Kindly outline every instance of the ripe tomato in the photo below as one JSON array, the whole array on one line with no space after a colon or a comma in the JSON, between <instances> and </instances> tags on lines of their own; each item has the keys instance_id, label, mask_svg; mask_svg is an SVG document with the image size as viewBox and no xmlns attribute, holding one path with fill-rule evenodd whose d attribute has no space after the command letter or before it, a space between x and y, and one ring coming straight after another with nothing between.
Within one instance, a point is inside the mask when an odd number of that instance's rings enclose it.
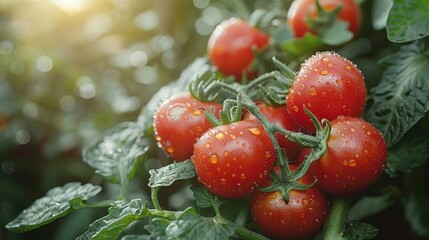
<instances>
[{"instance_id":1,"label":"ripe tomato","mask_svg":"<svg viewBox=\"0 0 429 240\"><path fill-rule=\"evenodd\" d=\"M308 17L314 19L318 16L316 4L316 0L295 0L291 5L287 17L289 26L294 33L296 37L302 37L306 32L310 31L314 33L314 30L311 30L307 20ZM358 32L360 26L361 20L361 16L360 9L358 5L355 0L319 0L320 4L325 11L333 10L341 5L342 7L337 17L342 20L348 22L349 26L348 25L348 30L355 34Z\"/></svg>"},{"instance_id":2,"label":"ripe tomato","mask_svg":"<svg viewBox=\"0 0 429 240\"><path fill-rule=\"evenodd\" d=\"M251 193L256 185L265 184L276 158L274 148L267 134L264 130L262 125L256 121L246 121L244 120L230 124L219 126L211 129L202 135L198 140L195 146L192 158L197 173L198 179L210 192L216 195L229 198L237 198L245 196Z\"/></svg>"},{"instance_id":3,"label":"ripe tomato","mask_svg":"<svg viewBox=\"0 0 429 240\"><path fill-rule=\"evenodd\" d=\"M327 151L324 156L312 163L308 171L309 174L316 177L317 181L317 185L325 191L336 196L350 196L358 193L364 190L376 181L377 178L381 175L385 168L387 159L387 146L381 133L373 126L369 123L359 118L349 117L340 117L331 122L332 129L327 141ZM300 154L299 161L303 161L304 157L309 154L310 149L303 149Z\"/></svg>"},{"instance_id":4,"label":"ripe tomato","mask_svg":"<svg viewBox=\"0 0 429 240\"><path fill-rule=\"evenodd\" d=\"M304 110L303 105L307 108L320 120L324 118L332 120L341 115L357 117L360 116L364 109L367 94L366 87L363 76L358 68L350 61L333 52L321 52L312 56L304 62L287 96L286 103L289 114L301 127L311 132L315 131L314 125L309 117Z\"/></svg>"},{"instance_id":5,"label":"ripe tomato","mask_svg":"<svg viewBox=\"0 0 429 240\"><path fill-rule=\"evenodd\" d=\"M234 18L231 18L220 23L213 32L208 41L208 55L213 64L223 73L226 75L231 75L235 76L237 80L241 80L244 72L249 73L248 69L254 59L253 47L259 50L263 49L268 45L270 38L268 35L250 25L242 20Z\"/></svg>"},{"instance_id":6,"label":"ripe tomato","mask_svg":"<svg viewBox=\"0 0 429 240\"><path fill-rule=\"evenodd\" d=\"M329 206L329 202L324 192L315 186L303 191L295 190L290 191L289 202L285 203L279 191L267 193L258 191L252 195L250 205L251 212L253 220L266 234L275 239L303 239L314 235L323 228L327 215ZM313 179L306 174L298 181L303 184L311 184ZM291 169L295 169L294 165L290 165Z\"/></svg>"},{"instance_id":7,"label":"ripe tomato","mask_svg":"<svg viewBox=\"0 0 429 240\"><path fill-rule=\"evenodd\" d=\"M200 107L203 107L209 110L211 106L217 114L222 108L222 104L211 102L201 102L194 98L188 93L182 93L171 97L162 102L155 112L154 115L154 122L155 138L162 149L167 153L169 157L176 161L182 161L190 158L193 152L193 145L200 136L209 129L213 127L210 122L206 119L204 112Z\"/></svg>"},{"instance_id":8,"label":"ripe tomato","mask_svg":"<svg viewBox=\"0 0 429 240\"><path fill-rule=\"evenodd\" d=\"M285 106L278 107L272 106L267 105L263 103L258 103L257 105L261 113L271 122L283 128L295 132L299 132L300 128L290 117ZM287 156L289 161L295 161L301 148L300 145L287 139L285 135L278 132L275 135L278 142L281 148L283 148ZM249 112L246 112L243 119L256 120L258 119Z\"/></svg>"}]
</instances>

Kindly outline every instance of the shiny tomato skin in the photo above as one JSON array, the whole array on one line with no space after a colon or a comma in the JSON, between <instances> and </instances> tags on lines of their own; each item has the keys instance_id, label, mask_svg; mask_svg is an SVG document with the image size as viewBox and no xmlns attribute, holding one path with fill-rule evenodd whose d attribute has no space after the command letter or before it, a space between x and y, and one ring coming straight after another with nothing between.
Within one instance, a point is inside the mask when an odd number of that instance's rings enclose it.
<instances>
[{"instance_id":1,"label":"shiny tomato skin","mask_svg":"<svg viewBox=\"0 0 429 240\"><path fill-rule=\"evenodd\" d=\"M260 50L264 49L270 42L270 36L258 29L250 25L246 22L240 19L234 18L222 21L215 29L208 40L207 52L210 59L215 66L225 75L233 75L237 80L241 80L244 72L250 76L255 74L249 73L249 68L255 57L253 52L253 48Z\"/></svg>"},{"instance_id":2,"label":"shiny tomato skin","mask_svg":"<svg viewBox=\"0 0 429 240\"><path fill-rule=\"evenodd\" d=\"M212 193L219 196L229 198L238 198L246 196L253 192L256 186L267 182L271 170L276 158L274 148L267 134L260 123L256 121L243 121L220 126L211 129L202 135L195 144L194 153L191 159L194 164L198 177L198 181Z\"/></svg>"},{"instance_id":3,"label":"shiny tomato skin","mask_svg":"<svg viewBox=\"0 0 429 240\"><path fill-rule=\"evenodd\" d=\"M215 113L218 113L222 108L222 104L213 102L201 102L194 98L188 93L180 93L165 100L160 104L154 114L154 124L155 138L160 146L170 158L176 161L182 161L191 158L193 151L193 145L200 136L209 129L213 127L211 123L206 118L202 107L209 109L213 107Z\"/></svg>"},{"instance_id":4,"label":"shiny tomato skin","mask_svg":"<svg viewBox=\"0 0 429 240\"><path fill-rule=\"evenodd\" d=\"M367 93L366 86L363 75L357 67L350 61L333 52L319 52L307 59L302 65L291 88L287 94L286 105L289 114L296 123L309 132L315 132L314 124L304 110L303 106L310 110L319 120L325 118L331 121L341 115L346 116L359 117L364 110Z\"/></svg>"},{"instance_id":5,"label":"shiny tomato skin","mask_svg":"<svg viewBox=\"0 0 429 240\"><path fill-rule=\"evenodd\" d=\"M311 164L308 173L317 179L317 185L326 192L332 195L342 197L352 196L360 193L372 185L385 170L387 159L387 146L382 135L374 126L360 118L348 117L340 117L331 122L332 129L327 141L327 152L322 157ZM304 149L300 152L299 161L302 162L305 156L309 154L310 149Z\"/></svg>"},{"instance_id":6,"label":"shiny tomato skin","mask_svg":"<svg viewBox=\"0 0 429 240\"><path fill-rule=\"evenodd\" d=\"M292 3L288 13L287 20L289 26L294 33L296 37L300 38L307 32L315 32L311 30L310 31L310 27L306 20L309 15L313 19L317 17L317 13L316 0L296 0ZM361 22L361 15L360 8L357 3L353 0L319 0L319 2L325 11L333 10L339 6L343 6L342 7L337 17L342 20L349 24L348 29L355 35L359 30Z\"/></svg>"},{"instance_id":7,"label":"shiny tomato skin","mask_svg":"<svg viewBox=\"0 0 429 240\"><path fill-rule=\"evenodd\" d=\"M258 103L257 106L260 111L268 120L274 124L283 128L291 131L296 132L300 131L300 128L289 115L285 106L273 106L267 105L263 103ZM289 161L296 161L298 155L301 148L300 145L287 139L285 135L281 133L277 132L275 135L278 142L281 148L283 148L287 156ZM245 112L244 119L257 120L257 118L249 112Z\"/></svg>"},{"instance_id":8,"label":"shiny tomato skin","mask_svg":"<svg viewBox=\"0 0 429 240\"><path fill-rule=\"evenodd\" d=\"M262 231L272 238L277 239L305 239L314 235L323 229L329 209L329 200L325 193L316 186L303 191L295 190L290 191L289 202L285 203L279 191L266 193L258 191L252 194L250 205L251 212L253 220ZM298 182L305 184L311 184L314 180L306 174ZM291 165L291 170L296 168Z\"/></svg>"}]
</instances>

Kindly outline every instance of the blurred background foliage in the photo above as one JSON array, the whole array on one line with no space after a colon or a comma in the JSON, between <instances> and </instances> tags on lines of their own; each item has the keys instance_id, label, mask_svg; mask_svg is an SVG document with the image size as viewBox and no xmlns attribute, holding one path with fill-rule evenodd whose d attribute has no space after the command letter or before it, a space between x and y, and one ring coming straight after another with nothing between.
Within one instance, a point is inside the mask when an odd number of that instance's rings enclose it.
<instances>
[{"instance_id":1,"label":"blurred background foliage","mask_svg":"<svg viewBox=\"0 0 429 240\"><path fill-rule=\"evenodd\" d=\"M83 145L104 131L123 121L135 121L141 108L161 86L177 78L183 68L195 58L204 55L208 36L216 25L230 14L228 1L192 0L0 0L0 226L0 239L73 239L87 228L94 218L89 216L96 214L105 214L85 210L31 233L18 235L5 230L4 226L22 210L50 189L70 181L87 182L96 177L91 168L82 162L80 152Z\"/></svg>"}]
</instances>

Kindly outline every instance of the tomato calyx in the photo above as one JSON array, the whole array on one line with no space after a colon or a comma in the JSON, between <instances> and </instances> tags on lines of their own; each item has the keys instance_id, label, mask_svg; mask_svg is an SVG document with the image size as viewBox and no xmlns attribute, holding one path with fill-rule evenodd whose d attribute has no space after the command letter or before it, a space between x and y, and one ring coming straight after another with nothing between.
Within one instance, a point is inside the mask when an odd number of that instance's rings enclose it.
<instances>
[{"instance_id":1,"label":"tomato calyx","mask_svg":"<svg viewBox=\"0 0 429 240\"><path fill-rule=\"evenodd\" d=\"M240 121L242 117L242 109L241 94L238 94L236 100L230 99L226 99L223 103L223 108L219 113L219 120L216 116L212 107L209 111L205 108L200 108L203 110L206 117L213 126L218 126L225 125L236 122Z\"/></svg>"},{"instance_id":2,"label":"tomato calyx","mask_svg":"<svg viewBox=\"0 0 429 240\"><path fill-rule=\"evenodd\" d=\"M309 26L310 30L317 33L323 43L334 46L336 45L340 45L347 42L353 38L353 33L348 30L349 23L338 18L339 13L342 9L342 4L333 9L324 9L318 0L316 0L317 16L312 16L308 14L305 19ZM336 33L334 35L335 37L332 36L332 33Z\"/></svg>"}]
</instances>

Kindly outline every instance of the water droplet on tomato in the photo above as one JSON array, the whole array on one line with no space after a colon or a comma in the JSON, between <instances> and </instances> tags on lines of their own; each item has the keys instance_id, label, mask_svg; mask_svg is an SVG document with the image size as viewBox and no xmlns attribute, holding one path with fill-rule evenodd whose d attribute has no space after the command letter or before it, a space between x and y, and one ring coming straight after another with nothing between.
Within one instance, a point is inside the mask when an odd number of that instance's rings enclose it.
<instances>
[{"instance_id":1,"label":"water droplet on tomato","mask_svg":"<svg viewBox=\"0 0 429 240\"><path fill-rule=\"evenodd\" d=\"M236 137L236 135L234 134L230 134L230 138L233 139L237 138Z\"/></svg>"},{"instance_id":2,"label":"water droplet on tomato","mask_svg":"<svg viewBox=\"0 0 429 240\"><path fill-rule=\"evenodd\" d=\"M350 159L348 165L351 167L355 167L356 166L356 162L355 159Z\"/></svg>"},{"instance_id":3,"label":"water droplet on tomato","mask_svg":"<svg viewBox=\"0 0 429 240\"><path fill-rule=\"evenodd\" d=\"M313 96L317 95L317 91L315 86L313 84L309 89L308 91L309 95Z\"/></svg>"},{"instance_id":4,"label":"water droplet on tomato","mask_svg":"<svg viewBox=\"0 0 429 240\"><path fill-rule=\"evenodd\" d=\"M197 116L202 114L202 110L199 108L198 108L194 110L193 113L193 114Z\"/></svg>"},{"instance_id":5,"label":"water droplet on tomato","mask_svg":"<svg viewBox=\"0 0 429 240\"><path fill-rule=\"evenodd\" d=\"M304 206L308 205L308 200L304 198L302 201L302 203Z\"/></svg>"},{"instance_id":6,"label":"water droplet on tomato","mask_svg":"<svg viewBox=\"0 0 429 240\"><path fill-rule=\"evenodd\" d=\"M245 178L246 180L246 175L243 173L241 173L240 176L240 178L244 180Z\"/></svg>"},{"instance_id":7,"label":"water droplet on tomato","mask_svg":"<svg viewBox=\"0 0 429 240\"><path fill-rule=\"evenodd\" d=\"M224 138L224 134L221 132L219 132L215 134L215 138L219 140Z\"/></svg>"},{"instance_id":8,"label":"water droplet on tomato","mask_svg":"<svg viewBox=\"0 0 429 240\"><path fill-rule=\"evenodd\" d=\"M328 70L326 69L322 69L320 72L321 75L327 75L328 74Z\"/></svg>"},{"instance_id":9,"label":"water droplet on tomato","mask_svg":"<svg viewBox=\"0 0 429 240\"><path fill-rule=\"evenodd\" d=\"M343 67L345 68L345 69L349 71L353 69L352 68L350 65L347 65Z\"/></svg>"},{"instance_id":10,"label":"water droplet on tomato","mask_svg":"<svg viewBox=\"0 0 429 240\"><path fill-rule=\"evenodd\" d=\"M217 163L219 159L217 154L211 154L209 157L209 159L210 163L215 164Z\"/></svg>"},{"instance_id":11,"label":"water droplet on tomato","mask_svg":"<svg viewBox=\"0 0 429 240\"><path fill-rule=\"evenodd\" d=\"M350 130L350 132L354 133L355 132L355 128L353 127L352 127L348 130Z\"/></svg>"},{"instance_id":12,"label":"water droplet on tomato","mask_svg":"<svg viewBox=\"0 0 429 240\"><path fill-rule=\"evenodd\" d=\"M228 151L224 151L223 154L223 156L228 156L229 154L229 152Z\"/></svg>"},{"instance_id":13,"label":"water droplet on tomato","mask_svg":"<svg viewBox=\"0 0 429 240\"><path fill-rule=\"evenodd\" d=\"M227 182L228 181L224 178L221 178L220 180L221 184L226 184Z\"/></svg>"},{"instance_id":14,"label":"water droplet on tomato","mask_svg":"<svg viewBox=\"0 0 429 240\"><path fill-rule=\"evenodd\" d=\"M171 146L167 146L166 149L167 153L171 154L174 153L174 148Z\"/></svg>"},{"instance_id":15,"label":"water droplet on tomato","mask_svg":"<svg viewBox=\"0 0 429 240\"><path fill-rule=\"evenodd\" d=\"M296 106L293 106L293 110L296 112L300 111L299 110L298 106L294 105Z\"/></svg>"},{"instance_id":16,"label":"water droplet on tomato","mask_svg":"<svg viewBox=\"0 0 429 240\"><path fill-rule=\"evenodd\" d=\"M261 129L258 127L251 127L247 129L249 130L248 131L254 135L260 135L261 133Z\"/></svg>"},{"instance_id":17,"label":"water droplet on tomato","mask_svg":"<svg viewBox=\"0 0 429 240\"><path fill-rule=\"evenodd\" d=\"M156 141L161 141L161 137L157 134L156 133L154 137Z\"/></svg>"},{"instance_id":18,"label":"water droplet on tomato","mask_svg":"<svg viewBox=\"0 0 429 240\"><path fill-rule=\"evenodd\" d=\"M324 62L329 62L329 58L327 57L323 57L322 60Z\"/></svg>"},{"instance_id":19,"label":"water droplet on tomato","mask_svg":"<svg viewBox=\"0 0 429 240\"><path fill-rule=\"evenodd\" d=\"M210 148L212 146L208 143L207 142L204 146L207 148Z\"/></svg>"}]
</instances>

